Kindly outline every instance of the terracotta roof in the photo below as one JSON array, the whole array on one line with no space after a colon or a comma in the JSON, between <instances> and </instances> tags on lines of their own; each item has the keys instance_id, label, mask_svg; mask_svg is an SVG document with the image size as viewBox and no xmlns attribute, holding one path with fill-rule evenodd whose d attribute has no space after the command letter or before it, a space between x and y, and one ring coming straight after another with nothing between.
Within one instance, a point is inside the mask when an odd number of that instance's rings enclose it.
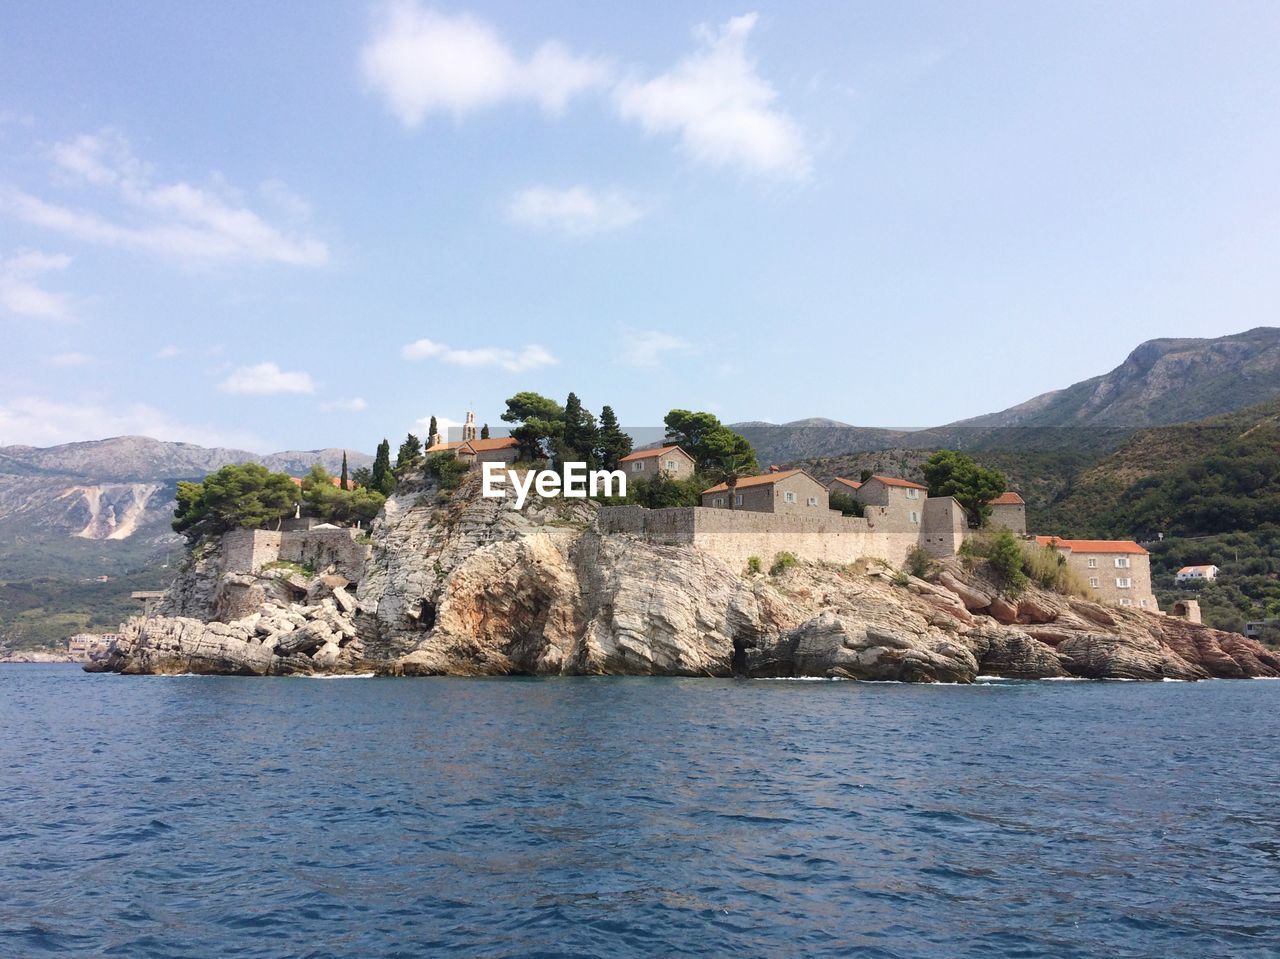
<instances>
[{"instance_id":1,"label":"terracotta roof","mask_svg":"<svg viewBox=\"0 0 1280 959\"><path fill-rule=\"evenodd\" d=\"M904 479L876 474L870 478L877 480L889 486L927 490L926 486L910 481Z\"/></svg>"},{"instance_id":2,"label":"terracotta roof","mask_svg":"<svg viewBox=\"0 0 1280 959\"><path fill-rule=\"evenodd\" d=\"M858 489L862 486L861 482L845 478L836 477L831 481L834 483L840 483L854 490Z\"/></svg>"},{"instance_id":3,"label":"terracotta roof","mask_svg":"<svg viewBox=\"0 0 1280 959\"><path fill-rule=\"evenodd\" d=\"M1076 540L1053 536L1038 536L1034 537L1039 545L1054 545L1058 547L1068 549L1076 553L1113 553L1147 555L1148 551L1135 542L1131 541L1109 540Z\"/></svg>"},{"instance_id":4,"label":"terracotta roof","mask_svg":"<svg viewBox=\"0 0 1280 959\"><path fill-rule=\"evenodd\" d=\"M295 486L301 487L305 478L290 476L290 479ZM331 476L330 481L333 486L340 487L341 485L340 477L336 476ZM356 489L358 484L354 480L348 479L347 484L347 489L352 490Z\"/></svg>"},{"instance_id":5,"label":"terracotta roof","mask_svg":"<svg viewBox=\"0 0 1280 959\"><path fill-rule=\"evenodd\" d=\"M632 452L632 453L620 458L619 462L624 462L641 459L646 459L661 456L677 450L687 456L689 455L677 445L672 445L659 448L648 448Z\"/></svg>"},{"instance_id":6,"label":"terracotta roof","mask_svg":"<svg viewBox=\"0 0 1280 959\"><path fill-rule=\"evenodd\" d=\"M452 451L457 449L464 445L464 441L456 441L452 442L443 442L435 444L425 450L427 454L442 452Z\"/></svg>"},{"instance_id":7,"label":"terracotta roof","mask_svg":"<svg viewBox=\"0 0 1280 959\"><path fill-rule=\"evenodd\" d=\"M1179 574L1198 571L1202 571L1206 572L1216 567L1211 564L1205 564L1203 565L1191 565L1182 567L1177 571Z\"/></svg>"},{"instance_id":8,"label":"terracotta roof","mask_svg":"<svg viewBox=\"0 0 1280 959\"><path fill-rule=\"evenodd\" d=\"M500 438L481 439L471 440L459 445L468 449L473 453L486 452L511 448L518 446L518 440L512 437L498 437Z\"/></svg>"},{"instance_id":9,"label":"terracotta roof","mask_svg":"<svg viewBox=\"0 0 1280 959\"><path fill-rule=\"evenodd\" d=\"M778 481L800 474L807 476L812 480L813 478L802 469L794 469L776 472L772 472L750 477L741 477L736 484L736 489L764 485L770 485ZM703 491L703 495L718 492L728 491L728 486L725 482Z\"/></svg>"},{"instance_id":10,"label":"terracotta roof","mask_svg":"<svg viewBox=\"0 0 1280 959\"><path fill-rule=\"evenodd\" d=\"M1025 505L1023 498L1017 493L1012 491L1008 491L993 499L988 501L987 505L995 506L1010 505Z\"/></svg>"}]
</instances>

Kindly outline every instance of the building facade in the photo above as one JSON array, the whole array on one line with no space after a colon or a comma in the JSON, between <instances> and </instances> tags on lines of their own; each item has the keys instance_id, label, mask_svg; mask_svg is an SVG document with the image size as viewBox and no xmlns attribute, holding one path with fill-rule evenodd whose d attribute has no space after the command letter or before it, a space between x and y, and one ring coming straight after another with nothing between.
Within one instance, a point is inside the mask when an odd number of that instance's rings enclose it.
<instances>
[{"instance_id":1,"label":"building facade","mask_svg":"<svg viewBox=\"0 0 1280 959\"><path fill-rule=\"evenodd\" d=\"M1024 500L1018 493L1010 491L988 502L990 509L989 526L1007 529L1020 537L1027 537L1026 505Z\"/></svg>"},{"instance_id":2,"label":"building facade","mask_svg":"<svg viewBox=\"0 0 1280 959\"><path fill-rule=\"evenodd\" d=\"M1074 540L1052 536L1036 536L1036 543L1053 548L1066 558L1067 567L1087 585L1090 598L1100 602L1105 602L1157 612L1158 605L1153 593L1148 551L1135 542L1106 540Z\"/></svg>"},{"instance_id":3,"label":"building facade","mask_svg":"<svg viewBox=\"0 0 1280 959\"><path fill-rule=\"evenodd\" d=\"M828 491L823 485L802 469L772 472L739 479L732 493L727 484L721 483L702 492L702 506L711 508L738 509L753 512L822 516L830 512ZM730 507L730 495L734 499Z\"/></svg>"},{"instance_id":4,"label":"building facade","mask_svg":"<svg viewBox=\"0 0 1280 959\"><path fill-rule=\"evenodd\" d=\"M1194 565L1182 567L1178 571L1175 578L1177 583L1213 582L1217 577L1220 569L1215 565Z\"/></svg>"},{"instance_id":5,"label":"building facade","mask_svg":"<svg viewBox=\"0 0 1280 959\"><path fill-rule=\"evenodd\" d=\"M675 480L689 479L694 475L696 468L695 460L679 446L668 446L664 447L638 450L619 459L619 468L625 471L629 480L648 480L660 475Z\"/></svg>"}]
</instances>

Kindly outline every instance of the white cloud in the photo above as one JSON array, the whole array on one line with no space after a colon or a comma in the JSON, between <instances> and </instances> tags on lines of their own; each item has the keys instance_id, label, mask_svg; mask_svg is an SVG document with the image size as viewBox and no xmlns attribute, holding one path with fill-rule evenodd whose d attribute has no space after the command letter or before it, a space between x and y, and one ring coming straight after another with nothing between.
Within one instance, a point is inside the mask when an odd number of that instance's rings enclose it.
<instances>
[{"instance_id":1,"label":"white cloud","mask_svg":"<svg viewBox=\"0 0 1280 959\"><path fill-rule=\"evenodd\" d=\"M361 52L361 67L368 82L386 101L392 113L407 127L416 127L430 113L441 112L457 116L506 101L533 100L549 113L560 113L572 97L609 81L610 69L604 62L574 55L560 43L546 42L527 60L520 59L489 24L468 14L450 15L423 8L411 0L396 0L385 8L380 22Z\"/></svg>"},{"instance_id":2,"label":"white cloud","mask_svg":"<svg viewBox=\"0 0 1280 959\"><path fill-rule=\"evenodd\" d=\"M509 219L526 226L580 236L625 228L643 217L644 212L639 205L618 191L596 192L584 186L575 186L565 189L534 187L520 192L513 197L508 208Z\"/></svg>"},{"instance_id":3,"label":"white cloud","mask_svg":"<svg viewBox=\"0 0 1280 959\"><path fill-rule=\"evenodd\" d=\"M64 185L93 188L102 199L118 207L112 215L53 203L12 187L0 192L0 207L27 223L54 231L81 241L169 256L191 262L250 262L313 266L328 262L327 245L301 231L272 225L243 203L235 191L215 176L206 188L183 182L155 182L152 166L137 158L121 135L108 131L83 135L53 148L54 172ZM275 196L279 197L281 187L275 186Z\"/></svg>"},{"instance_id":4,"label":"white cloud","mask_svg":"<svg viewBox=\"0 0 1280 959\"><path fill-rule=\"evenodd\" d=\"M696 32L703 47L667 71L646 81L621 83L616 92L617 106L622 117L638 122L648 134L678 134L683 149L696 161L717 167L738 167L752 173L802 177L808 172L810 160L801 129L791 118L776 108L777 92L770 83L758 75L754 61L747 55L746 42L758 18L751 13L730 19L719 31L704 25Z\"/></svg>"},{"instance_id":5,"label":"white cloud","mask_svg":"<svg viewBox=\"0 0 1280 959\"><path fill-rule=\"evenodd\" d=\"M85 366L92 362L93 357L86 353L73 351L53 355L48 358L47 362L50 366L62 368Z\"/></svg>"},{"instance_id":6,"label":"white cloud","mask_svg":"<svg viewBox=\"0 0 1280 959\"><path fill-rule=\"evenodd\" d=\"M38 278L41 274L63 270L71 263L69 256L30 252L23 252L0 261L0 306L7 312L22 316L53 320L68 319L71 314L71 301L68 295L47 290L39 284Z\"/></svg>"},{"instance_id":7,"label":"white cloud","mask_svg":"<svg viewBox=\"0 0 1280 959\"><path fill-rule=\"evenodd\" d=\"M181 348L171 344L163 347L156 353L156 358L163 360L172 359L182 355L185 351Z\"/></svg>"},{"instance_id":8,"label":"white cloud","mask_svg":"<svg viewBox=\"0 0 1280 959\"><path fill-rule=\"evenodd\" d=\"M443 416L437 416L437 428L447 442L452 437L456 439L461 439L461 428L464 424L460 421L455 421ZM430 415L419 418L415 421L409 431L417 435L425 442L429 439L430 423Z\"/></svg>"},{"instance_id":9,"label":"white cloud","mask_svg":"<svg viewBox=\"0 0 1280 959\"><path fill-rule=\"evenodd\" d=\"M424 338L403 346L400 353L404 359L413 361L431 358L448 364L471 368L495 366L514 373L556 364L558 360L540 345L530 344L518 351L505 348L489 347L469 349L455 349L441 343Z\"/></svg>"},{"instance_id":10,"label":"white cloud","mask_svg":"<svg viewBox=\"0 0 1280 959\"><path fill-rule=\"evenodd\" d=\"M325 402L320 405L321 412L361 412L367 409L368 403L362 398L356 397L351 399L341 400L336 400Z\"/></svg>"},{"instance_id":11,"label":"white cloud","mask_svg":"<svg viewBox=\"0 0 1280 959\"><path fill-rule=\"evenodd\" d=\"M58 402L27 396L0 401L0 445L18 444L49 446L78 441L129 435L142 435L162 440L191 442L206 446L223 446L263 451L262 440L251 432L224 431L197 424L184 423L147 404L111 402L106 404Z\"/></svg>"},{"instance_id":12,"label":"white cloud","mask_svg":"<svg viewBox=\"0 0 1280 959\"><path fill-rule=\"evenodd\" d=\"M219 389L227 393L249 395L305 394L313 393L316 387L310 375L304 372L284 372L274 362L264 362L256 365L237 368L219 385Z\"/></svg>"},{"instance_id":13,"label":"white cloud","mask_svg":"<svg viewBox=\"0 0 1280 959\"><path fill-rule=\"evenodd\" d=\"M678 336L661 331L624 329L622 333L623 343L623 351L618 360L624 364L640 368L651 368L660 364L667 354L678 354L691 352L694 348L690 342Z\"/></svg>"}]
</instances>

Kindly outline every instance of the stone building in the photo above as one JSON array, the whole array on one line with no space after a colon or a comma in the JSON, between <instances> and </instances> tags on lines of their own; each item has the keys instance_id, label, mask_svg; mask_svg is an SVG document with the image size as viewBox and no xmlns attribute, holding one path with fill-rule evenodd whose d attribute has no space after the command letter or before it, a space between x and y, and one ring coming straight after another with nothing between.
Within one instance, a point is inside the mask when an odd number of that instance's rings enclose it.
<instances>
[{"instance_id":1,"label":"stone building","mask_svg":"<svg viewBox=\"0 0 1280 959\"><path fill-rule=\"evenodd\" d=\"M278 561L289 562L323 571L329 569L353 582L359 582L363 575L365 563L370 554L370 546L362 540L361 530L324 524L310 529L282 531L237 529L223 535L221 550L221 573L257 573L265 566Z\"/></svg>"},{"instance_id":2,"label":"stone building","mask_svg":"<svg viewBox=\"0 0 1280 959\"><path fill-rule=\"evenodd\" d=\"M486 462L497 462L509 465L516 462L518 457L518 441L510 436L487 439L474 439L463 442L454 450L456 458L474 467Z\"/></svg>"},{"instance_id":3,"label":"stone building","mask_svg":"<svg viewBox=\"0 0 1280 959\"><path fill-rule=\"evenodd\" d=\"M1007 529L1020 537L1027 537L1026 506L1022 497L1017 492L1009 491L994 499L987 502L990 509L989 526Z\"/></svg>"},{"instance_id":4,"label":"stone building","mask_svg":"<svg viewBox=\"0 0 1280 959\"><path fill-rule=\"evenodd\" d=\"M843 494L851 497L855 497L858 490L861 486L861 482L850 479L837 477L828 482L827 488L830 495Z\"/></svg>"},{"instance_id":5,"label":"stone building","mask_svg":"<svg viewBox=\"0 0 1280 959\"><path fill-rule=\"evenodd\" d=\"M1220 570L1216 565L1191 565L1180 568L1177 572L1175 577L1176 583L1199 583L1215 581Z\"/></svg>"},{"instance_id":6,"label":"stone building","mask_svg":"<svg viewBox=\"0 0 1280 959\"><path fill-rule=\"evenodd\" d=\"M758 476L744 477L738 480L734 490L732 508L755 512L825 516L829 511L829 495L825 487L804 470L772 471ZM730 509L728 484L721 483L702 492L702 507Z\"/></svg>"},{"instance_id":7,"label":"stone building","mask_svg":"<svg viewBox=\"0 0 1280 959\"><path fill-rule=\"evenodd\" d=\"M696 461L678 445L657 448L641 449L619 459L619 467L626 472L630 480L646 480L661 475L676 480L690 479L696 470Z\"/></svg>"},{"instance_id":8,"label":"stone building","mask_svg":"<svg viewBox=\"0 0 1280 959\"><path fill-rule=\"evenodd\" d=\"M1052 547L1065 557L1068 568L1086 583L1092 600L1158 612L1158 606L1152 590L1149 553L1142 546L1132 541L1098 540L1075 540L1052 536L1035 536L1038 545Z\"/></svg>"}]
</instances>

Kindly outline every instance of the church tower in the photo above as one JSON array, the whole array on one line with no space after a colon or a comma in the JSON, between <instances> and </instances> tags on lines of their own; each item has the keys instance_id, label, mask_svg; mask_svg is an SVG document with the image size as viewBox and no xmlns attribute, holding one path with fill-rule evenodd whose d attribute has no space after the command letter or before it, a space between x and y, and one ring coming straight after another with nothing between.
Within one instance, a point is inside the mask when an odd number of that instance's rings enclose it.
<instances>
[{"instance_id":1,"label":"church tower","mask_svg":"<svg viewBox=\"0 0 1280 959\"><path fill-rule=\"evenodd\" d=\"M468 410L462 430L462 442L472 441L477 439L477 429L475 421L474 412Z\"/></svg>"}]
</instances>

